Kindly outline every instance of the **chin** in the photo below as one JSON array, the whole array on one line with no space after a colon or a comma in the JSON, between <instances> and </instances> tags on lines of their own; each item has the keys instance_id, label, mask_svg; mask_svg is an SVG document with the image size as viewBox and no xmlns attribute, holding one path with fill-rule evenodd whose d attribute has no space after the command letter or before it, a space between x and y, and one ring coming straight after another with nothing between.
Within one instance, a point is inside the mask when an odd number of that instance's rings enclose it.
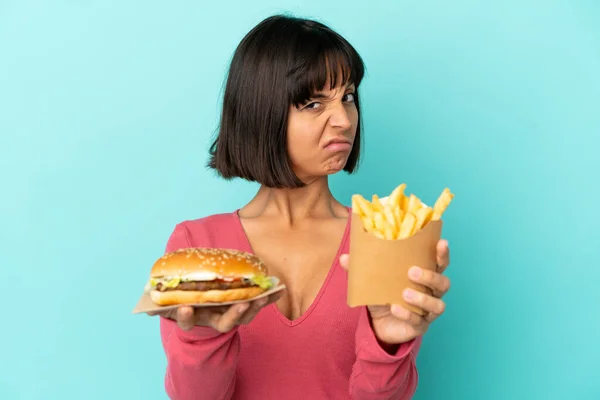
<instances>
[{"instance_id":1,"label":"chin","mask_svg":"<svg viewBox=\"0 0 600 400\"><path fill-rule=\"evenodd\" d=\"M328 160L325 166L326 173L329 175L337 173L343 170L346 165L347 161L347 157L336 157L329 160Z\"/></svg>"},{"instance_id":2,"label":"chin","mask_svg":"<svg viewBox=\"0 0 600 400\"><path fill-rule=\"evenodd\" d=\"M336 169L330 169L325 172L326 175L328 176L336 174L343 171L343 166L342 168Z\"/></svg>"}]
</instances>

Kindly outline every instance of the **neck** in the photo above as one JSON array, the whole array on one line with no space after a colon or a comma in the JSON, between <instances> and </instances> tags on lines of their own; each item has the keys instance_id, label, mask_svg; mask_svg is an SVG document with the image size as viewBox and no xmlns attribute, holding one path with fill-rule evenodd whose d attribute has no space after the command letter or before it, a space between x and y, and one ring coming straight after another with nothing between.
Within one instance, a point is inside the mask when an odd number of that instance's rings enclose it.
<instances>
[{"instance_id":1,"label":"neck","mask_svg":"<svg viewBox=\"0 0 600 400\"><path fill-rule=\"evenodd\" d=\"M249 218L262 216L267 217L274 217L283 221L290 226L295 225L309 219L338 218L346 218L347 214L345 208L335 200L330 190L328 182L328 177L322 177L306 185L305 187L293 189L275 189L262 186L256 195L246 207L242 210L245 217Z\"/></svg>"}]
</instances>

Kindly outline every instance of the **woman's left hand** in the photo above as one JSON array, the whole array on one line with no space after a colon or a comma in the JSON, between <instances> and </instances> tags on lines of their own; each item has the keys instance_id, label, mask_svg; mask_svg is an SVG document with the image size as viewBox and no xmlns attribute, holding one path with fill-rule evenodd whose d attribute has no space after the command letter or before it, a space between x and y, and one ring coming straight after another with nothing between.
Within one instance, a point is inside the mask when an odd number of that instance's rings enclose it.
<instances>
[{"instance_id":1,"label":"woman's left hand","mask_svg":"<svg viewBox=\"0 0 600 400\"><path fill-rule=\"evenodd\" d=\"M447 241L441 239L437 246L437 271L422 269L417 266L413 267L409 270L409 278L416 283L432 288L432 296L408 289L403 294L405 301L424 310L427 315L421 316L399 305L383 306L368 306L372 324L372 328L376 337L383 346L391 346L409 341L425 333L432 322L444 312L445 304L442 298L450 288L450 280L442 274L449 264L449 250ZM342 267L348 269L349 256L346 254L341 256L340 261Z\"/></svg>"}]
</instances>

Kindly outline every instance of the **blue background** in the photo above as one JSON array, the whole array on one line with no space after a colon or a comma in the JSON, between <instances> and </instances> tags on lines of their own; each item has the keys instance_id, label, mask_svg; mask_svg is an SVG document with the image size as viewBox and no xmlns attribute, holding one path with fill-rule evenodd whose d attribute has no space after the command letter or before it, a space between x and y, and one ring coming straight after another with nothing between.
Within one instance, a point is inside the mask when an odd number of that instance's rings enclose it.
<instances>
[{"instance_id":1,"label":"blue background","mask_svg":"<svg viewBox=\"0 0 600 400\"><path fill-rule=\"evenodd\" d=\"M162 254L168 236L177 222L239 207L253 195L255 184L220 181L204 169L208 145L217 125L220 95L228 61L242 36L264 17L282 10L323 20L348 38L364 57L369 72L362 88L366 142L363 166L355 177L336 176L332 183L336 195L347 204L352 193L385 195L403 181L426 201L433 201L446 185L457 194L445 217L445 231L452 250L447 313L428 331L418 362L420 381L416 399L600 399L599 243L596 227L599 221L600 67L600 2L592 0L536 1L374 1L351 4L347 1L228 1L209 3L194 1L5 1L0 2L0 171L2 181L0 254L4 313L1 332L0 399L163 399L164 361L156 319L131 314L153 260Z\"/></svg>"}]
</instances>

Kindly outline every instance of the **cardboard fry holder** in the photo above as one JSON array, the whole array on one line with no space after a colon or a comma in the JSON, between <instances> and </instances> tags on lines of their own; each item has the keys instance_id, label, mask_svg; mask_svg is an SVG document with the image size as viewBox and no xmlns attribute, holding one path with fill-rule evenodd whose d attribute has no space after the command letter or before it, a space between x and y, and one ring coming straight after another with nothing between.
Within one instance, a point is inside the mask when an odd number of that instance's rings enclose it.
<instances>
[{"instance_id":1,"label":"cardboard fry holder","mask_svg":"<svg viewBox=\"0 0 600 400\"><path fill-rule=\"evenodd\" d=\"M217 307L247 302L262 298L285 289L285 285L281 284L276 277L272 277L273 284L272 288L255 297L245 300L217 303L184 304L187 306L200 307ZM165 311L171 309L179 308L181 305L160 306L154 303L151 299L149 293L143 293L132 312L134 314Z\"/></svg>"},{"instance_id":2,"label":"cardboard fry holder","mask_svg":"<svg viewBox=\"0 0 600 400\"><path fill-rule=\"evenodd\" d=\"M423 310L408 303L403 298L403 292L405 288L411 288L422 293L431 294L431 290L427 287L414 283L408 276L408 271L412 265L435 271L436 267L436 246L441 237L442 221L431 221L413 235L404 239L394 240L381 239L367 232L364 228L360 216L353 212L351 219L350 254L350 261L348 269L348 306L353 307L367 305L382 305L399 304L420 315L425 315Z\"/></svg>"}]
</instances>

